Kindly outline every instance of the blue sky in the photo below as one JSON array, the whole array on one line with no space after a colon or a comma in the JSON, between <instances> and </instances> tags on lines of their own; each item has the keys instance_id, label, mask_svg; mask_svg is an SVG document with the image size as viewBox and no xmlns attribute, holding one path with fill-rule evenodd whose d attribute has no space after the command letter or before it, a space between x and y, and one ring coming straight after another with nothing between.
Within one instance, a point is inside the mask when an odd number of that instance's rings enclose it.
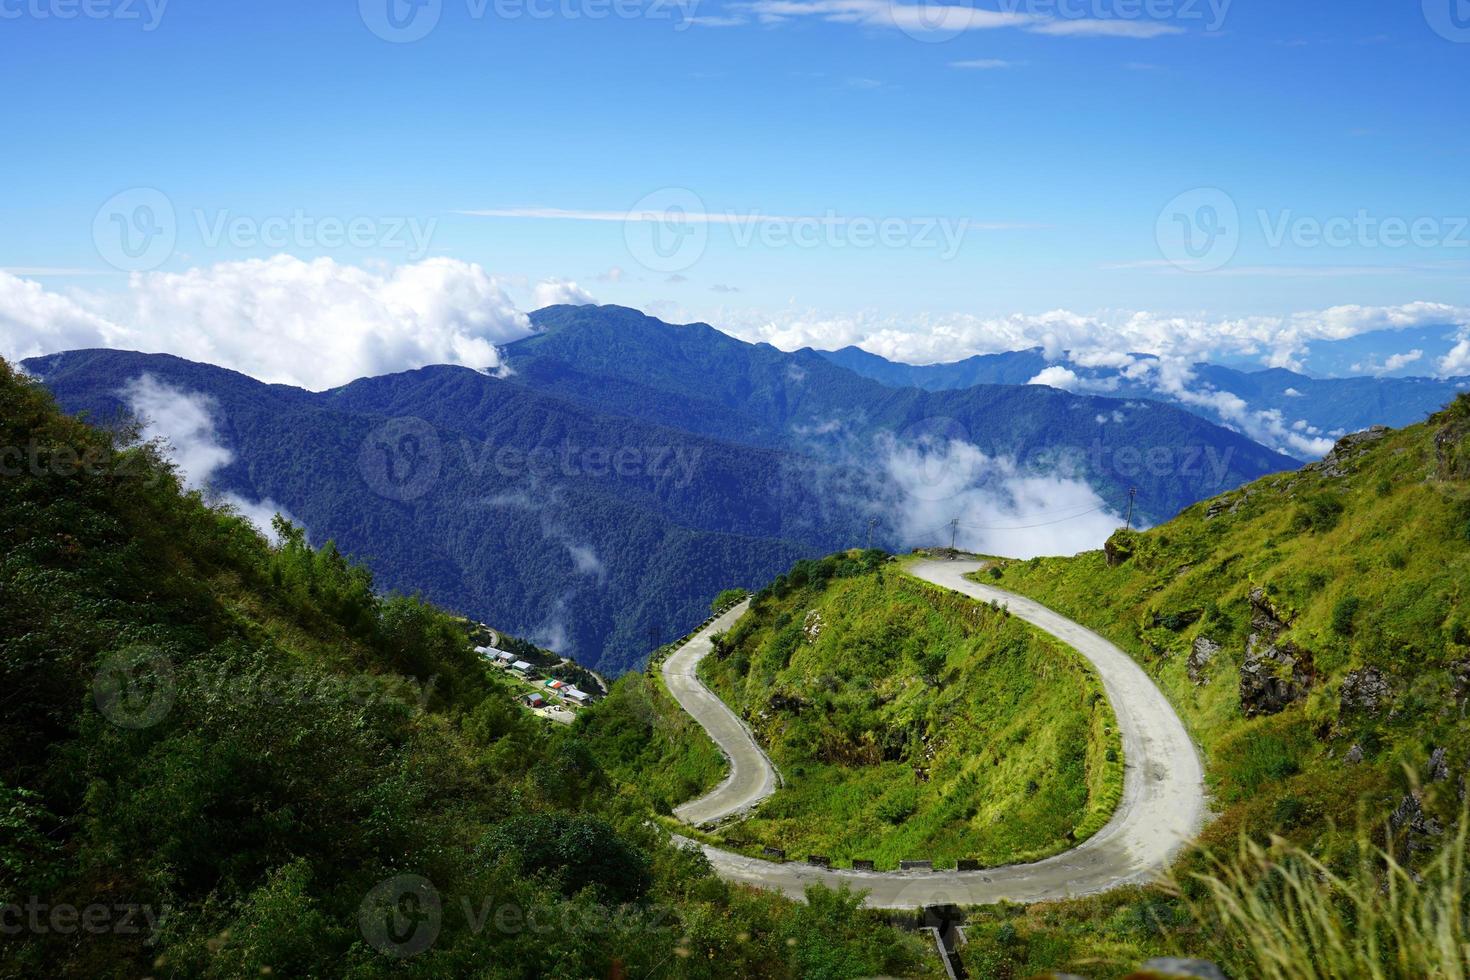
<instances>
[{"instance_id":1,"label":"blue sky","mask_svg":"<svg viewBox=\"0 0 1470 980\"><path fill-rule=\"evenodd\" d=\"M129 288L105 241L110 200L134 218L140 189L159 192L173 216L173 245L143 267L162 274L279 253L390 266L441 256L482 265L527 309L537 282L574 280L581 295L714 322L770 339L845 342L912 325L1068 311L1104 319L1138 311L1205 324L1225 318L1287 318L1332 307L1470 306L1470 127L1463 95L1470 80L1470 4L1463 0L1307 2L1288 0L1009 0L949 9L863 0L633 3L629 0L439 0L405 22L425 37L403 44L380 38L387 0L170 0L89 0L93 16L74 16L83 0L0 0L0 63L7 151L0 158L0 267L60 295ZM280 244L266 233L292 218L360 225L356 242L293 227ZM701 245L665 262L639 243L668 232ZM933 338L884 351L926 360L947 352ZM695 222L662 214L670 201L703 210ZM644 200L655 221L613 221ZM864 229L891 227L888 244L864 243ZM955 342L955 357L982 345Z\"/></svg>"}]
</instances>

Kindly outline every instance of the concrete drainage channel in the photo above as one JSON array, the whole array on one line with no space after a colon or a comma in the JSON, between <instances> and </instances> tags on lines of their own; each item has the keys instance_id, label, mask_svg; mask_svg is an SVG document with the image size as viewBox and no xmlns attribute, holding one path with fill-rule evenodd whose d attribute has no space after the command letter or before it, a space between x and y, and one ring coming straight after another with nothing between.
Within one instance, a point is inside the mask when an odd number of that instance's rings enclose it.
<instances>
[{"instance_id":1,"label":"concrete drainage channel","mask_svg":"<svg viewBox=\"0 0 1470 980\"><path fill-rule=\"evenodd\" d=\"M968 975L958 953L958 948L965 943L964 928L967 916L960 907L952 905L928 906L911 912L903 911L890 911L887 915L888 922L900 928L920 932L932 938L950 980L964 980Z\"/></svg>"}]
</instances>

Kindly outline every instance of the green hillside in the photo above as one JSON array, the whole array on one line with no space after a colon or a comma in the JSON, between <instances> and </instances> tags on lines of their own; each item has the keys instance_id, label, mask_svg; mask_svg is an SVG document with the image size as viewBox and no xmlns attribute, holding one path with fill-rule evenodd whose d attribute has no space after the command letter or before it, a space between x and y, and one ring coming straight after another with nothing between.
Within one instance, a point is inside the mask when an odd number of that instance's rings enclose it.
<instances>
[{"instance_id":1,"label":"green hillside","mask_svg":"<svg viewBox=\"0 0 1470 980\"><path fill-rule=\"evenodd\" d=\"M0 361L0 544L0 976L156 977L318 976L659 977L926 975L938 967L919 940L858 909L858 896L814 890L805 905L727 885L712 876L702 855L673 848L636 798L621 794L581 736L523 713L472 652L462 623L414 598L379 595L368 575L283 523L281 546L272 547L244 521L181 489L157 449L63 416L45 392Z\"/></svg>"},{"instance_id":2,"label":"green hillside","mask_svg":"<svg viewBox=\"0 0 1470 980\"><path fill-rule=\"evenodd\" d=\"M914 580L877 552L856 553L800 564L764 592L700 668L705 681L749 722L787 782L749 818L723 830L727 838L750 847L776 846L794 855L822 854L843 865L863 858L889 870L905 859L929 859L951 868L961 858L993 865L1035 858L1068 848L1106 824L1121 790L1122 768L1112 714L1095 677L1080 656L1003 612Z\"/></svg>"},{"instance_id":3,"label":"green hillside","mask_svg":"<svg viewBox=\"0 0 1470 980\"><path fill-rule=\"evenodd\" d=\"M1359 800L1384 817L1412 791L1405 767L1423 783L1423 801L1443 819L1453 819L1470 755L1464 713L1470 691L1470 396L1422 426L1349 436L1325 460L1294 473L1273 476L1192 508L1152 532L1116 534L1106 550L1071 558L1002 564L997 584L1036 598L1106 634L1157 676L1203 746L1220 815L1210 839L1229 839L1241 826L1302 836L1326 835L1329 818L1351 818Z\"/></svg>"},{"instance_id":4,"label":"green hillside","mask_svg":"<svg viewBox=\"0 0 1470 980\"><path fill-rule=\"evenodd\" d=\"M1322 463L1262 480L1192 508L1153 531L1115 534L1105 550L1070 558L998 563L986 580L1037 599L1099 631L1131 653L1162 685L1202 745L1217 815L1204 834L1205 853L1188 857L1177 870L1182 893L1131 890L1083 902L984 912L972 927L965 959L981 974L1022 977L1047 968L1117 976L1146 952L1202 950L1242 977L1463 976L1470 967L1463 833L1470 751L1470 396L1464 395L1423 425L1348 436Z\"/></svg>"}]
</instances>

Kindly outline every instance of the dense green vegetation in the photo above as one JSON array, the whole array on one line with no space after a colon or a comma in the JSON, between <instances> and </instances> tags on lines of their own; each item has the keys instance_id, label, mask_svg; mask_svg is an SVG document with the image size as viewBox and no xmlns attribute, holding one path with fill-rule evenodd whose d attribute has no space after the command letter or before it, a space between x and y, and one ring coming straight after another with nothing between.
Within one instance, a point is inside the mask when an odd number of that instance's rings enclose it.
<instances>
[{"instance_id":1,"label":"dense green vegetation","mask_svg":"<svg viewBox=\"0 0 1470 980\"><path fill-rule=\"evenodd\" d=\"M791 856L822 855L841 863L864 858L890 870L906 859L930 859L952 867L958 859L974 859L990 865L1032 859L1072 846L1105 824L1121 791L1122 767L1112 715L1097 680L1080 656L1003 612L914 580L878 551L801 562L756 597L752 610L721 638L701 668L705 681L748 720L786 782L752 817L723 830L731 841L784 848Z\"/></svg>"},{"instance_id":2,"label":"dense green vegetation","mask_svg":"<svg viewBox=\"0 0 1470 980\"><path fill-rule=\"evenodd\" d=\"M1180 862L1178 892L1129 892L1024 910L990 910L980 916L965 958L1000 977L1099 962L1118 972L1145 953L1180 948L1211 954L1237 976L1465 976L1464 911L1470 904L1463 868L1463 813L1470 744L1470 396L1463 396L1427 423L1399 431L1347 438L1322 464L1261 481L1192 508L1154 531L1116 534L1105 551L1069 558L1000 563L998 584L1029 595L1102 632L1138 659L1167 691L1204 750L1218 815L1204 834L1205 851Z\"/></svg>"},{"instance_id":3,"label":"dense green vegetation","mask_svg":"<svg viewBox=\"0 0 1470 980\"><path fill-rule=\"evenodd\" d=\"M65 418L45 392L0 362L0 447L7 449L0 489L0 844L0 974L29 976L688 976L842 977L925 971L919 939L895 932L858 907L859 896L814 890L807 905L729 886L712 876L701 854L671 847L636 795L619 792L580 732L543 724L518 709L470 648L464 624L413 597L379 595L368 574L283 522L281 546L272 548L248 523L181 490L157 448Z\"/></svg>"}]
</instances>

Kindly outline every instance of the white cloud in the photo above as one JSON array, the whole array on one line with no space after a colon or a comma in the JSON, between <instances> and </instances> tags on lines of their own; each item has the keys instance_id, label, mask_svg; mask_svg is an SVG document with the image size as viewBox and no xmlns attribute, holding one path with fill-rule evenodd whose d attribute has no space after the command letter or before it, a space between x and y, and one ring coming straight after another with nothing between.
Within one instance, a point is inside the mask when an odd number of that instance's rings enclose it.
<instances>
[{"instance_id":1,"label":"white cloud","mask_svg":"<svg viewBox=\"0 0 1470 980\"><path fill-rule=\"evenodd\" d=\"M884 315L873 312L841 315L799 310L724 310L718 321L720 328L742 339L767 342L786 351L808 346L829 350L854 345L890 359L913 364L953 362L969 356L1041 347L1053 361L1069 350L1077 364L1104 366L1107 360L1124 361L1128 352L1177 357L1190 361L1216 360L1225 356L1251 358L1268 367L1298 368L1308 343L1321 340L1342 340L1368 332L1440 325L1470 325L1470 307L1416 301L1396 307L1342 306L1320 311L1232 318L1112 310L1089 314L1065 310L997 316L954 314Z\"/></svg>"},{"instance_id":2,"label":"white cloud","mask_svg":"<svg viewBox=\"0 0 1470 980\"><path fill-rule=\"evenodd\" d=\"M1103 36L1147 39L1184 32L1182 28L1154 21L1126 19L1055 18L1014 11L993 11L971 5L928 2L903 3L898 0L755 0L735 5L733 9L748 12L763 24L780 24L798 18L814 18L831 23L897 29L913 35L949 36L971 31L1013 28L1051 36Z\"/></svg>"},{"instance_id":3,"label":"white cloud","mask_svg":"<svg viewBox=\"0 0 1470 980\"><path fill-rule=\"evenodd\" d=\"M553 278L537 283L533 291L533 306L538 309L555 305L588 305L596 302L590 294L576 283L569 280Z\"/></svg>"},{"instance_id":4,"label":"white cloud","mask_svg":"<svg viewBox=\"0 0 1470 980\"><path fill-rule=\"evenodd\" d=\"M0 275L0 350L12 358L90 346L107 346L168 353L237 370L261 380L321 390L360 378L436 364L455 364L479 369L499 366L497 346L531 334L529 322L504 293L501 283L475 264L437 257L379 272L320 258L309 262L281 254L270 259L223 263L179 273L135 274L121 293L61 295L44 291L34 283Z\"/></svg>"},{"instance_id":5,"label":"white cloud","mask_svg":"<svg viewBox=\"0 0 1470 980\"><path fill-rule=\"evenodd\" d=\"M1060 473L1038 474L1024 472L1014 460L990 456L961 439L903 444L890 440L883 453L883 469L896 488L897 499L885 515L899 522L898 533L905 546L949 545L951 520L959 519L956 541L962 549L1023 559L1039 555L1067 555L1099 547L1122 522L1086 482Z\"/></svg>"},{"instance_id":6,"label":"white cloud","mask_svg":"<svg viewBox=\"0 0 1470 980\"><path fill-rule=\"evenodd\" d=\"M233 453L219 442L215 424L216 405L212 398L201 393L191 393L159 381L151 375L143 374L127 383L119 393L134 415L143 422L142 438L151 441L157 439L163 441L186 489L200 491L225 502L275 543L277 538L271 523L277 512L297 523L285 509L271 500L251 501L233 492L219 493L214 486L215 473L233 461Z\"/></svg>"},{"instance_id":7,"label":"white cloud","mask_svg":"<svg viewBox=\"0 0 1470 980\"><path fill-rule=\"evenodd\" d=\"M1152 21L1120 19L1060 19L1029 28L1035 33L1053 36L1090 36L1147 39L1185 33L1184 28Z\"/></svg>"},{"instance_id":8,"label":"white cloud","mask_svg":"<svg viewBox=\"0 0 1470 980\"><path fill-rule=\"evenodd\" d=\"M949 63L950 67L958 69L975 70L998 70L1021 66L1026 62L1022 62L993 58L987 59L977 59L953 61Z\"/></svg>"},{"instance_id":9,"label":"white cloud","mask_svg":"<svg viewBox=\"0 0 1470 980\"><path fill-rule=\"evenodd\" d=\"M1356 363L1351 366L1351 370L1356 373L1383 376L1401 370L1411 364L1421 360L1424 356L1424 350L1415 349L1411 351L1392 355L1386 358L1381 364L1376 358L1370 357L1367 362Z\"/></svg>"},{"instance_id":10,"label":"white cloud","mask_svg":"<svg viewBox=\"0 0 1470 980\"><path fill-rule=\"evenodd\" d=\"M1438 362L1437 367L1440 375L1445 377L1462 375L1470 372L1470 333L1461 336L1457 344Z\"/></svg>"},{"instance_id":11,"label":"white cloud","mask_svg":"<svg viewBox=\"0 0 1470 980\"><path fill-rule=\"evenodd\" d=\"M1068 368L1058 365L1053 365L1044 369L1028 381L1027 385L1035 385L1046 386L1074 392L1081 384L1081 380L1077 374Z\"/></svg>"}]
</instances>

